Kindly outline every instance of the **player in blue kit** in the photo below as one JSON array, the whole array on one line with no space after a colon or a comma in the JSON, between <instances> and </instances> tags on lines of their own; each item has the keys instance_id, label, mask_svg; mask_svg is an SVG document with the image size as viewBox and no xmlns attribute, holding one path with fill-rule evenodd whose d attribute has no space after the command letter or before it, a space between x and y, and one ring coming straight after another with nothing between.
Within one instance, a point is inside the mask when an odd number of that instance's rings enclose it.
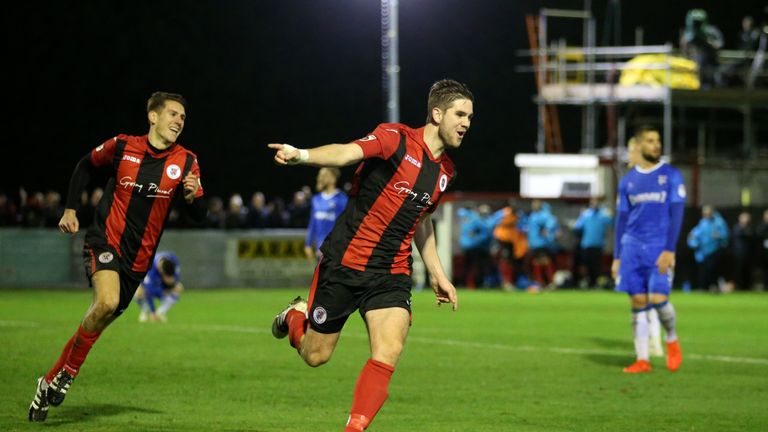
<instances>
[{"instance_id":1,"label":"player in blue kit","mask_svg":"<svg viewBox=\"0 0 768 432\"><path fill-rule=\"evenodd\" d=\"M678 170L660 160L661 146L659 131L652 127L644 126L639 129L635 135L642 156L635 167L622 178L619 184L615 233L614 259L612 272L617 281L617 290L628 293L631 301L635 350L638 358L633 364L623 369L627 373L637 373L650 372L648 310L656 309L665 332L667 347L667 368L673 372L679 369L682 357L675 327L676 316L674 308L669 300L675 262L675 249L683 217L686 192L682 176Z\"/></svg>"},{"instance_id":2,"label":"player in blue kit","mask_svg":"<svg viewBox=\"0 0 768 432\"><path fill-rule=\"evenodd\" d=\"M167 313L171 307L177 303L183 290L183 285L180 280L180 263L178 258L173 252L158 252L155 256L151 267L137 290L135 298L140 307L139 322L156 321L167 322ZM159 308L155 308L155 299L162 301Z\"/></svg>"},{"instance_id":3,"label":"player in blue kit","mask_svg":"<svg viewBox=\"0 0 768 432\"><path fill-rule=\"evenodd\" d=\"M347 195L337 188L337 182L341 174L339 168L321 168L318 173L316 184L317 195L312 196L310 218L305 245L305 255L315 264L319 257L321 245L334 226L337 219L345 209L348 199Z\"/></svg>"}]
</instances>

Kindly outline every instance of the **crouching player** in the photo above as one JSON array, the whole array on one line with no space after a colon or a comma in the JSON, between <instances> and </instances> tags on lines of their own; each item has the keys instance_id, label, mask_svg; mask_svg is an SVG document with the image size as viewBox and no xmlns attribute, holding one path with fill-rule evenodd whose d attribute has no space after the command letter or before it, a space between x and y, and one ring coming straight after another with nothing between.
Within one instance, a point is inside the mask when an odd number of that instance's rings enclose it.
<instances>
[{"instance_id":1,"label":"crouching player","mask_svg":"<svg viewBox=\"0 0 768 432\"><path fill-rule=\"evenodd\" d=\"M178 301L183 290L183 285L180 280L180 265L178 257L171 252L158 252L155 257L152 266L138 288L134 298L140 307L139 322L156 321L167 322L167 313ZM159 308L155 308L155 299L161 301Z\"/></svg>"}]
</instances>

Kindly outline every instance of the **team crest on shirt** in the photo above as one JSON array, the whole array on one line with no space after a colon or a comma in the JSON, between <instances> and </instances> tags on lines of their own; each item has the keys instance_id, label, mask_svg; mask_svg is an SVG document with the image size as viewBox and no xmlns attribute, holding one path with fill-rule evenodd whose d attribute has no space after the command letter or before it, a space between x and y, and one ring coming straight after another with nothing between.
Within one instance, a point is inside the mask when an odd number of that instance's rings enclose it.
<instances>
[{"instance_id":1,"label":"team crest on shirt","mask_svg":"<svg viewBox=\"0 0 768 432\"><path fill-rule=\"evenodd\" d=\"M317 306L313 311L312 315L313 321L317 324L322 324L326 322L327 318L327 313L325 309L321 306Z\"/></svg>"},{"instance_id":2,"label":"team crest on shirt","mask_svg":"<svg viewBox=\"0 0 768 432\"><path fill-rule=\"evenodd\" d=\"M179 166L175 164L170 164L166 169L166 173L168 177L174 180L178 179L181 175L181 170Z\"/></svg>"},{"instance_id":3,"label":"team crest on shirt","mask_svg":"<svg viewBox=\"0 0 768 432\"><path fill-rule=\"evenodd\" d=\"M439 188L441 192L445 191L445 190L447 186L447 181L448 183L447 175L443 174L440 178L439 183Z\"/></svg>"},{"instance_id":4,"label":"team crest on shirt","mask_svg":"<svg viewBox=\"0 0 768 432\"><path fill-rule=\"evenodd\" d=\"M667 182L667 176L665 175L659 175L658 178L658 184L661 185L665 185Z\"/></svg>"},{"instance_id":5,"label":"team crest on shirt","mask_svg":"<svg viewBox=\"0 0 768 432\"><path fill-rule=\"evenodd\" d=\"M113 254L110 252L104 252L100 254L98 258L99 262L100 262L104 264L110 263L114 258Z\"/></svg>"}]
</instances>

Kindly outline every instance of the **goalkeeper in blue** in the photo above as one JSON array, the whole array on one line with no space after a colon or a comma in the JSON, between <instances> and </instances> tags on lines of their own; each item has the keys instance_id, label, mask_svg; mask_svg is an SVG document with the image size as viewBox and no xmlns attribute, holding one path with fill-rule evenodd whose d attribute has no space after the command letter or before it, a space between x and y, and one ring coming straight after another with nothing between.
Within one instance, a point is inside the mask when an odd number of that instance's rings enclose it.
<instances>
[{"instance_id":1,"label":"goalkeeper in blue","mask_svg":"<svg viewBox=\"0 0 768 432\"><path fill-rule=\"evenodd\" d=\"M139 322L156 321L167 322L167 313L179 300L181 294L184 289L180 279L180 263L178 258L174 253L163 251L156 254L151 267L136 292L135 299L140 308ZM156 308L155 300L160 301L160 306Z\"/></svg>"},{"instance_id":2,"label":"goalkeeper in blue","mask_svg":"<svg viewBox=\"0 0 768 432\"><path fill-rule=\"evenodd\" d=\"M676 316L674 307L669 301L675 262L675 249L683 217L686 193L682 176L677 169L661 161L661 145L659 131L653 127L643 126L634 134L642 156L638 162L620 181L617 200L614 255L612 271L617 283L616 289L630 296L635 349L638 360L622 370L627 373L644 373L652 370L649 360L649 311L655 309L664 328L667 348L667 368L674 373L683 361L675 327Z\"/></svg>"}]
</instances>

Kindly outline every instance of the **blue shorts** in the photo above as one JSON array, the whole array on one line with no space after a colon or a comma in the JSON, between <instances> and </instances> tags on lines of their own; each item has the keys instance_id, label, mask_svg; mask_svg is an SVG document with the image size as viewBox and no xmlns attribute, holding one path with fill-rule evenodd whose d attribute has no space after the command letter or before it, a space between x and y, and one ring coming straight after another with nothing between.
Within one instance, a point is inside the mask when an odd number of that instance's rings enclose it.
<instances>
[{"instance_id":1,"label":"blue shorts","mask_svg":"<svg viewBox=\"0 0 768 432\"><path fill-rule=\"evenodd\" d=\"M630 244L622 246L620 259L619 276L616 285L616 291L625 292L632 296L640 294L661 294L669 296L672 287L673 273L671 269L665 274L660 274L656 262L659 256L664 249L663 245Z\"/></svg>"}]
</instances>

